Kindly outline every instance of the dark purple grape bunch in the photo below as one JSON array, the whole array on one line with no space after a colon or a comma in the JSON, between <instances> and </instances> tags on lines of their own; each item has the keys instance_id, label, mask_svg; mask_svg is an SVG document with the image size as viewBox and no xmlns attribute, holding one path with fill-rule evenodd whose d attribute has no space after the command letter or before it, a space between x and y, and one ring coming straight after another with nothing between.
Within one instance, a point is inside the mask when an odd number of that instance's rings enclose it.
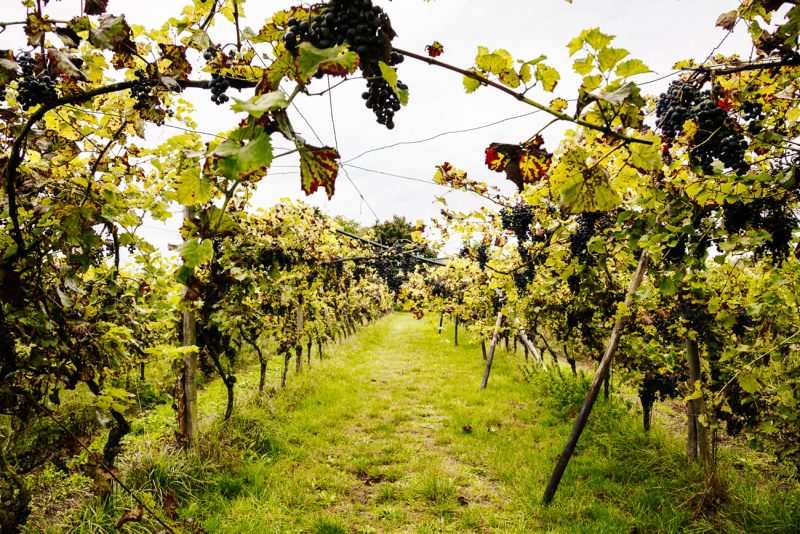
<instances>
[{"instance_id":1,"label":"dark purple grape bunch","mask_svg":"<svg viewBox=\"0 0 800 534\"><path fill-rule=\"evenodd\" d=\"M212 94L211 97L211 101L218 105L224 104L230 100L226 92L230 86L230 84L228 80L217 72L213 72L209 84L209 88ZM217 56L218 52L217 48L212 45L208 47L203 54L203 58L208 62L212 61Z\"/></svg>"},{"instance_id":2,"label":"dark purple grape bunch","mask_svg":"<svg viewBox=\"0 0 800 534\"><path fill-rule=\"evenodd\" d=\"M757 135L763 130L763 122L766 117L761 103L746 101L741 104L740 112L742 117L747 123L747 130L750 135Z\"/></svg>"},{"instance_id":3,"label":"dark purple grape bunch","mask_svg":"<svg viewBox=\"0 0 800 534\"><path fill-rule=\"evenodd\" d=\"M283 44L289 52L296 53L299 45L305 41L318 48L322 49L345 44L359 55L362 74L367 81L367 89L362 96L366 105L376 116L377 122L390 129L394 128L394 114L402 107L399 99L390 85L383 79L379 65L380 60L393 67L403 61L404 56L392 50L389 43L394 34L387 16L379 6L374 6L371 0L331 0L317 15L307 18L290 18L287 22L287 30L283 36ZM409 89L401 82L397 82L397 88L402 91Z\"/></svg>"},{"instance_id":4,"label":"dark purple grape bunch","mask_svg":"<svg viewBox=\"0 0 800 534\"><path fill-rule=\"evenodd\" d=\"M133 109L138 111L147 109L150 105L150 97L151 89L154 85L143 70L137 69L134 73L135 77L134 84L130 89L131 95L136 101L133 107Z\"/></svg>"},{"instance_id":5,"label":"dark purple grape bunch","mask_svg":"<svg viewBox=\"0 0 800 534\"><path fill-rule=\"evenodd\" d=\"M36 62L28 52L24 52L16 59L21 69L22 76L18 86L18 100L23 110L26 111L32 107L53 102L58 98L55 81L48 74L44 73L38 77L35 72Z\"/></svg>"}]
</instances>

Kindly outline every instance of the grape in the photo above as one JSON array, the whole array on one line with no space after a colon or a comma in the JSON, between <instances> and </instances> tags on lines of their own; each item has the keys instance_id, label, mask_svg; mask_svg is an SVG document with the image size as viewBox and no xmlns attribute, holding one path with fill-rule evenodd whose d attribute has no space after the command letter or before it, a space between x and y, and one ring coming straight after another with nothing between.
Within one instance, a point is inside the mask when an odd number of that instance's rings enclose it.
<instances>
[{"instance_id":1,"label":"grape","mask_svg":"<svg viewBox=\"0 0 800 534\"><path fill-rule=\"evenodd\" d=\"M529 204L519 203L510 209L505 207L500 211L502 225L504 229L513 231L521 244L529 240L531 236L530 231L530 227L533 221L533 213Z\"/></svg>"},{"instance_id":2,"label":"grape","mask_svg":"<svg viewBox=\"0 0 800 534\"><path fill-rule=\"evenodd\" d=\"M476 249L476 259L478 263L481 270L485 270L486 265L488 262L489 257L488 256L488 247L486 243L481 243Z\"/></svg>"},{"instance_id":3,"label":"grape","mask_svg":"<svg viewBox=\"0 0 800 534\"><path fill-rule=\"evenodd\" d=\"M393 33L388 18L381 8L373 5L371 0L331 0L315 15L310 15L310 19L305 20L292 17L287 22L287 30L283 36L283 44L289 52L296 53L300 43L306 41L318 48L326 48L345 44L359 55L362 74L367 81L367 91L362 94L366 107L372 110L378 122L388 129L394 129L394 115L401 107L399 99L392 88L383 78L379 65L380 60L391 66L401 63L404 58L402 54L392 51L389 42ZM407 86L399 81L396 86L401 90L407 90ZM317 73L317 77L321 77L322 73Z\"/></svg>"},{"instance_id":4,"label":"grape","mask_svg":"<svg viewBox=\"0 0 800 534\"><path fill-rule=\"evenodd\" d=\"M756 254L763 254L768 251L775 263L780 263L788 256L793 230L797 226L798 220L790 208L786 205L786 201L768 197L764 197L745 204L741 201L723 206L723 223L728 233L737 233L748 228L765 230L770 236L770 240L766 243L759 245L756 250Z\"/></svg>"},{"instance_id":5,"label":"grape","mask_svg":"<svg viewBox=\"0 0 800 534\"><path fill-rule=\"evenodd\" d=\"M218 73L212 73L212 78L209 84L209 87L212 93L211 99L215 104L220 105L228 101L229 97L225 93L230 85L227 79L223 77Z\"/></svg>"},{"instance_id":6,"label":"grape","mask_svg":"<svg viewBox=\"0 0 800 534\"><path fill-rule=\"evenodd\" d=\"M55 86L55 81L48 75L36 76L35 71L36 62L28 52L20 54L17 60L20 66L22 73L22 78L19 83L18 88L18 100L23 110L26 111L33 106L54 102L58 97Z\"/></svg>"},{"instance_id":7,"label":"grape","mask_svg":"<svg viewBox=\"0 0 800 534\"><path fill-rule=\"evenodd\" d=\"M144 71L137 69L134 73L136 77L135 83L131 90L131 95L137 100L133 107L136 110L140 110L147 109L150 105L150 91L152 86L154 85L152 81L148 79Z\"/></svg>"},{"instance_id":8,"label":"grape","mask_svg":"<svg viewBox=\"0 0 800 534\"><path fill-rule=\"evenodd\" d=\"M709 90L699 91L697 87L685 82L677 81L671 83L668 91L660 95L656 105L656 114L659 120L658 125L665 140L670 144L682 131L686 121L693 120L697 126L689 153L691 163L699 167L706 174L714 174L713 161L720 160L726 169L731 169L739 175L745 174L750 169L744 157L748 144L734 126L735 122L724 109L719 106L716 96ZM760 108L755 108L749 103L743 113L748 117L760 117Z\"/></svg>"},{"instance_id":9,"label":"grape","mask_svg":"<svg viewBox=\"0 0 800 534\"><path fill-rule=\"evenodd\" d=\"M574 233L570 236L570 250L573 257L583 264L591 264L594 260L587 250L587 245L596 232L596 222L600 217L600 212L586 212L577 215L578 227Z\"/></svg>"}]
</instances>

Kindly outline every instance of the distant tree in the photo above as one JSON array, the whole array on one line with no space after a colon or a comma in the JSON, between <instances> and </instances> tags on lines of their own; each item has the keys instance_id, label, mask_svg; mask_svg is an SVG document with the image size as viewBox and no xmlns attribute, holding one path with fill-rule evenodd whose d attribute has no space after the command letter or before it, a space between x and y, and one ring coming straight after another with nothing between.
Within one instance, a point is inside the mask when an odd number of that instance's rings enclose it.
<instances>
[{"instance_id":1,"label":"distant tree","mask_svg":"<svg viewBox=\"0 0 800 534\"><path fill-rule=\"evenodd\" d=\"M361 236L366 232L366 228L356 221L341 215L335 215L332 219L335 226L341 230Z\"/></svg>"},{"instance_id":2,"label":"distant tree","mask_svg":"<svg viewBox=\"0 0 800 534\"><path fill-rule=\"evenodd\" d=\"M398 244L405 245L412 243L412 234L414 231L414 225L403 216L394 215L392 219L382 222L376 223L372 228L375 240L387 246L393 246Z\"/></svg>"}]
</instances>

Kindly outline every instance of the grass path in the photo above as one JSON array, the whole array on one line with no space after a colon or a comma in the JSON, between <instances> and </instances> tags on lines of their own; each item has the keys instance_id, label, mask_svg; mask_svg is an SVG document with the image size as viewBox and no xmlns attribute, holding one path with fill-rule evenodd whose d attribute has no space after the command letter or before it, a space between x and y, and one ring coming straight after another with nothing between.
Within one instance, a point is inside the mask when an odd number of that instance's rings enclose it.
<instances>
[{"instance_id":1,"label":"grass path","mask_svg":"<svg viewBox=\"0 0 800 534\"><path fill-rule=\"evenodd\" d=\"M541 492L570 426L573 406L581 400L582 390L569 382L548 390L567 411L545 410L538 390L522 379L523 357L499 350L486 392L479 389L483 366L479 344L452 345L452 329L438 335L430 322L415 320L407 314L394 314L370 326L335 349L338 354L293 380L288 390L260 403L241 407L230 423L235 430L258 429L252 442L242 444L244 461L216 479L215 486L180 513L202 518L208 532L636 532L697 530L782 531L763 524L753 511L741 510L742 518L717 509L711 518L697 512L692 496L700 492L683 461L679 442L657 431L645 436L622 403L599 403L593 423L583 438L553 505L540 505ZM754 486L748 495L753 509L764 504L770 492ZM788 504L787 514L797 510Z\"/></svg>"}]
</instances>

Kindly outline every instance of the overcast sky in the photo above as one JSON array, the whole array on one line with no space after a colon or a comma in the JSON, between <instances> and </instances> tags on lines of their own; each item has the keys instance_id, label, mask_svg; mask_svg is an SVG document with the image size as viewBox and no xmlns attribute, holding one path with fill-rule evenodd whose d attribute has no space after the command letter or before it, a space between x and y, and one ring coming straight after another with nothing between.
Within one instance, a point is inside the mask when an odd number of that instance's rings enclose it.
<instances>
[{"instance_id":1,"label":"overcast sky","mask_svg":"<svg viewBox=\"0 0 800 534\"><path fill-rule=\"evenodd\" d=\"M368 225L376 222L372 209L382 221L397 213L412 220L436 217L441 207L433 196L448 193L444 188L367 171L347 165L430 181L437 165L447 161L479 178L513 193L513 186L500 174L489 172L484 165L484 149L491 141L516 143L526 139L550 119L541 112L468 132L443 135L434 140L377 150L384 146L429 138L447 132L474 128L535 111L529 107L491 88L482 88L471 95L465 95L460 75L410 59L399 65L399 77L410 87L410 103L395 115L395 129L390 131L377 124L371 111L365 108L360 95L366 88L363 80L348 81L332 91L332 98L299 96L289 114L296 128L311 144L337 145L350 178L340 171L334 198L330 202L322 191L306 198L299 186L298 162L292 155L280 159L262 182L253 203L258 207L268 207L283 198L302 198L332 214L341 214ZM628 49L633 57L642 59L654 72L636 78L640 83L667 75L676 61L687 58L705 59L727 34L715 26L716 16L739 5L734 0L575 0L571 5L563 0L401 0L375 1L387 12L398 35L393 44L399 48L424 53L425 45L437 40L445 46L442 60L466 68L473 64L478 45L507 49L516 59L534 59L543 53L562 76L554 95L534 90L529 97L546 103L557 96L570 100L576 96L579 78L573 74L566 44L583 29L596 27L617 37L613 45ZM109 0L108 13L125 14L128 22L154 28L180 12L185 0ZM198 129L210 132L229 131L238 121L227 105L216 107L207 91L192 90L184 97L196 105ZM251 0L245 4L246 25L257 30L272 12L292 6L292 2ZM161 246L179 241L177 217L163 228L148 222L147 237ZM750 42L742 27L726 38L717 51L750 56ZM54 19L70 18L78 12L80 0L51 0L48 11ZM453 192L446 195L451 206L462 210L481 205L481 200L467 193ZM0 0L3 20L23 20L24 12L18 0ZM235 42L233 28L221 16L212 31L212 37L221 43ZM0 34L0 49L17 49L25 44L16 27ZM564 128L556 126L544 131L549 148L554 149ZM155 145L178 132L167 128L154 129L150 140ZM644 86L654 95L664 89L672 78ZM327 89L327 80L314 80L309 92ZM274 136L276 146L288 147L289 143ZM193 77L203 76L199 59ZM231 96L245 98L251 94L228 91ZM331 102L336 134L332 127ZM365 200L355 191L357 185Z\"/></svg>"}]
</instances>

